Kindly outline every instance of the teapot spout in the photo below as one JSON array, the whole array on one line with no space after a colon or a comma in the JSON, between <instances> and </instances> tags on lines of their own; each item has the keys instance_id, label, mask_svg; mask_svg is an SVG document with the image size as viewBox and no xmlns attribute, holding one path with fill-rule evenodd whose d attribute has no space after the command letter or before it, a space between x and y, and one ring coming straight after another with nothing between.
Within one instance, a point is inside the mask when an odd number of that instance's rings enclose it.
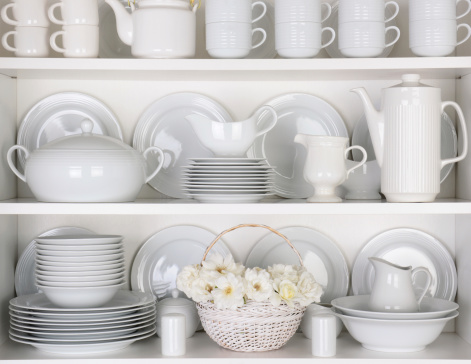
<instances>
[{"instance_id":1,"label":"teapot spout","mask_svg":"<svg viewBox=\"0 0 471 364\"><path fill-rule=\"evenodd\" d=\"M117 31L119 37L123 43L130 46L132 45L133 37L133 27L132 14L128 13L128 12L123 6L119 0L105 0L106 3L110 5L113 10L115 14L116 19Z\"/></svg>"}]
</instances>

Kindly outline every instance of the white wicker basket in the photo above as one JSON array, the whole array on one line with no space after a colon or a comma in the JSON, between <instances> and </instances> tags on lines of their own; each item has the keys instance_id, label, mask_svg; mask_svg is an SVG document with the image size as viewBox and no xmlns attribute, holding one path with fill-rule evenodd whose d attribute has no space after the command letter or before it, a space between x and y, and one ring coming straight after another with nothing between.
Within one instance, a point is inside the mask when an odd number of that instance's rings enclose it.
<instances>
[{"instance_id":1,"label":"white wicker basket","mask_svg":"<svg viewBox=\"0 0 471 364\"><path fill-rule=\"evenodd\" d=\"M247 352L272 350L280 348L291 338L298 328L306 308L297 304L293 307L283 304L275 308L270 302L257 302L249 300L245 305L235 310L223 309L218 309L214 303L208 302L195 303L204 329L210 338L223 347L231 350ZM213 242L209 245L202 259L204 261L207 255L216 242L225 234L233 230L243 227L263 227L282 237L291 247L297 255L302 266L302 260L299 253L288 239L277 231L265 225L251 224L242 224L226 230L217 236Z\"/></svg>"}]
</instances>

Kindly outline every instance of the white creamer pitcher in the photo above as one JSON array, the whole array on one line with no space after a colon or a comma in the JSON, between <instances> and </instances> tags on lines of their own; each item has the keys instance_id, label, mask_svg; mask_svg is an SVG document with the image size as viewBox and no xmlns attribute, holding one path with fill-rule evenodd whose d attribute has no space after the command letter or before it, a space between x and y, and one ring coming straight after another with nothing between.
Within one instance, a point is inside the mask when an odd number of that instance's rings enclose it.
<instances>
[{"instance_id":1,"label":"white creamer pitcher","mask_svg":"<svg viewBox=\"0 0 471 364\"><path fill-rule=\"evenodd\" d=\"M364 88L358 88L351 90L359 95L363 103L376 157L381 167L381 192L385 195L388 202L433 202L440 191L440 171L445 165L463 160L467 154L468 142L465 121L461 108L457 103L451 101L441 102L441 89L419 83L420 76L416 74L405 74L402 78L402 84L382 90L382 97L381 110L377 112ZM460 122L463 139L462 153L457 157L441 160L441 116L446 106L452 106L456 111Z\"/></svg>"}]
</instances>

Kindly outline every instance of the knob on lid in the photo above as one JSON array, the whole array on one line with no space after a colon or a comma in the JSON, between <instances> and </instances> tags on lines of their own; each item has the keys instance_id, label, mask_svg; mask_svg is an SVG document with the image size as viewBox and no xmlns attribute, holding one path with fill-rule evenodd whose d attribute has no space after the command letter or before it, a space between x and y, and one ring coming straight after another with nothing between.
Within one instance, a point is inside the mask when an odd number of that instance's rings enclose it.
<instances>
[{"instance_id":1,"label":"knob on lid","mask_svg":"<svg viewBox=\"0 0 471 364\"><path fill-rule=\"evenodd\" d=\"M430 86L420 83L421 77L419 74L403 74L402 77L402 83L398 85L392 86L395 87L430 87Z\"/></svg>"}]
</instances>

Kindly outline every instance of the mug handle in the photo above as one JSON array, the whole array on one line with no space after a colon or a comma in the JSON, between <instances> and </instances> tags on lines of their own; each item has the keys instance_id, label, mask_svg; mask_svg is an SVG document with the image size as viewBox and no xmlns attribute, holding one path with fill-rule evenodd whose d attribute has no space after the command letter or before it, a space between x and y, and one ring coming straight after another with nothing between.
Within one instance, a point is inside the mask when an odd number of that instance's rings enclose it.
<instances>
[{"instance_id":1,"label":"mug handle","mask_svg":"<svg viewBox=\"0 0 471 364\"><path fill-rule=\"evenodd\" d=\"M266 105L257 110L255 114L257 119L257 123L258 125L258 120L263 112L267 111L272 114L271 115L272 117L270 123L259 131L257 131L256 136L257 137L266 133L272 129L276 124L278 120L278 117L276 111L270 106Z\"/></svg>"},{"instance_id":2,"label":"mug handle","mask_svg":"<svg viewBox=\"0 0 471 364\"><path fill-rule=\"evenodd\" d=\"M13 155L14 151L18 149L23 151L25 155L25 159L29 158L30 153L29 152L26 148L21 145L15 145L10 148L7 153L7 161L9 166L16 176L22 180L24 182L26 182L26 178L24 174L20 173L19 171L16 167L14 162L13 161Z\"/></svg>"},{"instance_id":3,"label":"mug handle","mask_svg":"<svg viewBox=\"0 0 471 364\"><path fill-rule=\"evenodd\" d=\"M324 6L325 6L327 10L327 15L323 18L321 19L321 23L325 21L331 16L332 11L332 7L329 3L323 2L325 3L321 3L321 9L323 5Z\"/></svg>"},{"instance_id":4,"label":"mug handle","mask_svg":"<svg viewBox=\"0 0 471 364\"><path fill-rule=\"evenodd\" d=\"M396 38L392 41L389 43L385 45L385 49L386 48L393 45L394 44L399 40L400 36L400 29L396 26L390 26L385 29L385 34L390 30L396 30L397 34Z\"/></svg>"},{"instance_id":5,"label":"mug handle","mask_svg":"<svg viewBox=\"0 0 471 364\"><path fill-rule=\"evenodd\" d=\"M58 47L56 43L56 38L61 35L63 36L66 32L62 30L60 31L58 31L52 34L50 38L50 46L57 52L61 53L65 53L66 51L66 49Z\"/></svg>"},{"instance_id":6,"label":"mug handle","mask_svg":"<svg viewBox=\"0 0 471 364\"><path fill-rule=\"evenodd\" d=\"M158 153L160 157L160 161L159 164L153 173L152 173L146 178L145 183L147 183L155 177L162 167L164 162L164 155L163 151L159 148L155 146L151 146L144 151L142 155L147 161L147 156L150 152L154 151Z\"/></svg>"},{"instance_id":7,"label":"mug handle","mask_svg":"<svg viewBox=\"0 0 471 364\"><path fill-rule=\"evenodd\" d=\"M321 37L325 30L331 32L332 36L332 38L327 43L322 45L321 48L324 48L332 44L335 39L336 34L334 29L330 27L324 27L326 28L322 28Z\"/></svg>"},{"instance_id":8,"label":"mug handle","mask_svg":"<svg viewBox=\"0 0 471 364\"><path fill-rule=\"evenodd\" d=\"M427 278L427 280L424 289L417 302L420 305L421 302L429 288L432 282L432 277L430 272L427 268L423 267L417 267L411 271L411 277L414 282L414 278L417 274L422 272L426 274Z\"/></svg>"},{"instance_id":9,"label":"mug handle","mask_svg":"<svg viewBox=\"0 0 471 364\"><path fill-rule=\"evenodd\" d=\"M8 37L17 33L17 31L9 31L2 36L2 44L5 49L12 52L16 52L17 50L17 49L11 46L8 42Z\"/></svg>"},{"instance_id":10,"label":"mug handle","mask_svg":"<svg viewBox=\"0 0 471 364\"><path fill-rule=\"evenodd\" d=\"M263 9L262 14L258 17L257 18L252 20L252 23L254 23L258 21L265 16L266 12L267 12L267 8L266 4L262 1L257 1L252 4L252 8L253 10L255 6L260 5Z\"/></svg>"},{"instance_id":11,"label":"mug handle","mask_svg":"<svg viewBox=\"0 0 471 364\"><path fill-rule=\"evenodd\" d=\"M4 22L10 25L16 26L19 25L19 22L10 18L9 17L7 13L9 8L12 8L15 4L16 3L12 3L5 5L1 10L1 17Z\"/></svg>"},{"instance_id":12,"label":"mug handle","mask_svg":"<svg viewBox=\"0 0 471 364\"><path fill-rule=\"evenodd\" d=\"M61 7L61 12L62 10L62 2L58 2L49 7L48 12L48 16L51 22L52 22L59 25L66 25L66 22L63 20L57 19L54 14L54 12L57 7Z\"/></svg>"},{"instance_id":13,"label":"mug handle","mask_svg":"<svg viewBox=\"0 0 471 364\"><path fill-rule=\"evenodd\" d=\"M471 28L468 24L464 23L457 25L457 30L459 30L461 28L466 28L467 30L467 34L464 39L463 39L456 44L457 45L459 45L463 43L469 39L471 35Z\"/></svg>"},{"instance_id":14,"label":"mug handle","mask_svg":"<svg viewBox=\"0 0 471 364\"><path fill-rule=\"evenodd\" d=\"M267 38L267 36L266 31L262 28L256 28L252 30L252 37L255 33L256 32L261 32L263 36L263 39L257 44L252 46L252 49L258 48L260 46L264 43Z\"/></svg>"},{"instance_id":15,"label":"mug handle","mask_svg":"<svg viewBox=\"0 0 471 364\"><path fill-rule=\"evenodd\" d=\"M362 147L358 145L354 145L356 146L352 146L346 149L344 153L344 158L347 159L348 155L349 152L353 149L357 149L361 151L363 155L363 157L361 161L356 165L348 170L347 171L347 180L349 175L353 170L354 170L360 167L367 162L367 154L366 150Z\"/></svg>"},{"instance_id":16,"label":"mug handle","mask_svg":"<svg viewBox=\"0 0 471 364\"><path fill-rule=\"evenodd\" d=\"M446 106L451 106L455 109L457 114L459 118L461 129L463 137L463 146L462 151L460 155L454 158L446 159L441 161L441 169L446 165L452 163L458 162L462 160L466 157L468 150L468 145L467 130L463 113L460 107L457 103L450 101L442 102L441 106L442 114Z\"/></svg>"},{"instance_id":17,"label":"mug handle","mask_svg":"<svg viewBox=\"0 0 471 364\"><path fill-rule=\"evenodd\" d=\"M457 20L467 15L471 10L471 0L457 0L456 4L460 3L462 1L466 2L468 6L467 7L466 11L458 16L457 15Z\"/></svg>"},{"instance_id":18,"label":"mug handle","mask_svg":"<svg viewBox=\"0 0 471 364\"><path fill-rule=\"evenodd\" d=\"M385 8L390 5L393 5L391 6L395 7L395 11L393 15L386 19L385 18L385 23L386 23L392 20L398 15L399 11L399 5L394 1L390 1L385 4Z\"/></svg>"}]
</instances>

